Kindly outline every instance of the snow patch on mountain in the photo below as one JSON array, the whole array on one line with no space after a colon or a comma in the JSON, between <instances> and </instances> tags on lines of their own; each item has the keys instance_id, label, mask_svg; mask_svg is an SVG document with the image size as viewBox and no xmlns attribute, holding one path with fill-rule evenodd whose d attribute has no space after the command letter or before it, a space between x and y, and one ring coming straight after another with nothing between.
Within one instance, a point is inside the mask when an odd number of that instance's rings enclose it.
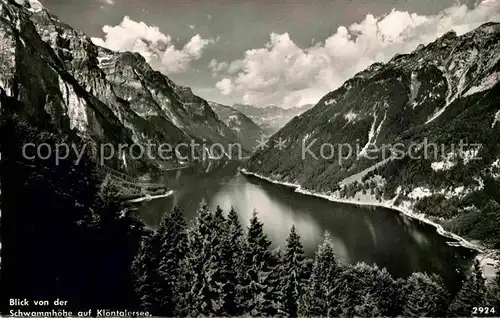
<instances>
[{"instance_id":1,"label":"snow patch on mountain","mask_svg":"<svg viewBox=\"0 0 500 318\"><path fill-rule=\"evenodd\" d=\"M29 11L34 12L40 12L43 8L43 6L39 1L35 0L28 0L30 7Z\"/></svg>"},{"instance_id":2,"label":"snow patch on mountain","mask_svg":"<svg viewBox=\"0 0 500 318\"><path fill-rule=\"evenodd\" d=\"M349 123L350 123L356 120L359 116L358 114L352 111L349 111L348 113L344 115L344 117L348 122Z\"/></svg>"},{"instance_id":3,"label":"snow patch on mountain","mask_svg":"<svg viewBox=\"0 0 500 318\"><path fill-rule=\"evenodd\" d=\"M29 4L29 6L28 10L32 12L40 12L43 8L43 6L39 1L35 0L14 0L17 4L22 5Z\"/></svg>"},{"instance_id":4,"label":"snow patch on mountain","mask_svg":"<svg viewBox=\"0 0 500 318\"><path fill-rule=\"evenodd\" d=\"M374 118L368 135L368 140L367 142L361 151L359 156L365 156L369 146L375 144L378 137L381 131L382 126L384 123L386 119L387 115L387 110L384 114L384 117L376 129L376 125L378 117L376 113L376 109L375 108L373 115Z\"/></svg>"},{"instance_id":5,"label":"snow patch on mountain","mask_svg":"<svg viewBox=\"0 0 500 318\"><path fill-rule=\"evenodd\" d=\"M114 64L113 59L113 55L100 55L96 58L98 59L98 64L99 68L108 68L113 67Z\"/></svg>"},{"instance_id":6,"label":"snow patch on mountain","mask_svg":"<svg viewBox=\"0 0 500 318\"><path fill-rule=\"evenodd\" d=\"M337 100L333 98L325 102L325 105L328 106L334 104L336 101Z\"/></svg>"},{"instance_id":7,"label":"snow patch on mountain","mask_svg":"<svg viewBox=\"0 0 500 318\"><path fill-rule=\"evenodd\" d=\"M373 119L372 124L370 130L368 134L368 138L367 142L360 152L359 156L365 156L366 154L366 152L371 143L371 142L375 135L375 127L377 119L376 110L376 108L373 113Z\"/></svg>"},{"instance_id":8,"label":"snow patch on mountain","mask_svg":"<svg viewBox=\"0 0 500 318\"><path fill-rule=\"evenodd\" d=\"M375 135L373 139L373 143L375 143L377 139L380 134L382 127L386 120L387 116L387 109L384 113L384 116L382 120L376 130Z\"/></svg>"},{"instance_id":9,"label":"snow patch on mountain","mask_svg":"<svg viewBox=\"0 0 500 318\"><path fill-rule=\"evenodd\" d=\"M491 89L494 86L500 81L500 72L495 72L491 74L482 79L480 83L470 88L464 95L465 96L473 95L474 94Z\"/></svg>"}]
</instances>

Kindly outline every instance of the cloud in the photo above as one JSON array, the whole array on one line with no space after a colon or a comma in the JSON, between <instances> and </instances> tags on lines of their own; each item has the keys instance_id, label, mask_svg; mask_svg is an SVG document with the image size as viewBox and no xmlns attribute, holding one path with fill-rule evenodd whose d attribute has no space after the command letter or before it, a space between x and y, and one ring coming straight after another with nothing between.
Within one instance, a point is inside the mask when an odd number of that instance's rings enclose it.
<instances>
[{"instance_id":1,"label":"cloud","mask_svg":"<svg viewBox=\"0 0 500 318\"><path fill-rule=\"evenodd\" d=\"M196 28L196 26L194 25L188 25L188 27L192 30Z\"/></svg>"},{"instance_id":2,"label":"cloud","mask_svg":"<svg viewBox=\"0 0 500 318\"><path fill-rule=\"evenodd\" d=\"M221 62L219 63L216 59L212 59L210 63L209 64L209 68L211 69L213 76L215 76L219 73L225 70L229 67L229 63L227 62Z\"/></svg>"},{"instance_id":3,"label":"cloud","mask_svg":"<svg viewBox=\"0 0 500 318\"><path fill-rule=\"evenodd\" d=\"M233 74L241 70L244 65L242 60L236 60L232 62L231 63L222 61L223 62L219 62L215 59L212 59L210 63L209 62L209 67L211 70L214 77L218 75L220 73L225 71L226 72L230 74Z\"/></svg>"},{"instance_id":4,"label":"cloud","mask_svg":"<svg viewBox=\"0 0 500 318\"><path fill-rule=\"evenodd\" d=\"M223 95L230 95L234 88L234 86L232 82L231 79L227 78L225 78L216 83L216 88L218 88Z\"/></svg>"},{"instance_id":5,"label":"cloud","mask_svg":"<svg viewBox=\"0 0 500 318\"><path fill-rule=\"evenodd\" d=\"M339 27L333 34L324 41L307 48L298 47L293 41L288 33L279 34L271 33L268 43L264 47L247 50L243 58L232 62L218 62L212 66L225 71L224 83L218 82L216 87L225 92L239 92L243 94L243 102L260 106L271 104L277 104L285 108L318 102L321 97L342 85L345 81L375 62L387 62L397 53L410 53L421 43L428 44L452 29L460 35L467 32L486 22L493 21L500 21L500 0L485 0L477 3L472 9L462 5L455 5L433 16L426 16L394 10L380 18L369 14L361 22ZM230 82L232 90L226 88Z\"/></svg>"},{"instance_id":6,"label":"cloud","mask_svg":"<svg viewBox=\"0 0 500 318\"><path fill-rule=\"evenodd\" d=\"M100 38L91 38L95 44L117 51L128 51L140 53L154 69L159 70L165 73L178 73L188 71L190 62L200 59L204 48L209 44L215 41L211 39L203 39L198 33L194 36L180 49L176 48L172 41L171 36L163 34L157 26L149 26L143 22L136 22L125 16L123 20L119 25L113 26L104 25L103 30L105 34L104 39Z\"/></svg>"}]
</instances>

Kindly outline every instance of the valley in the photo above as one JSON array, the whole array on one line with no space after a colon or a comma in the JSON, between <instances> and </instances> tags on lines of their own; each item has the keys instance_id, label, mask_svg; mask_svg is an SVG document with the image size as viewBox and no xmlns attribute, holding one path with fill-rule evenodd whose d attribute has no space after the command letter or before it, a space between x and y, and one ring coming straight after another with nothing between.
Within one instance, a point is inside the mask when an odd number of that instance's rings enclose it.
<instances>
[{"instance_id":1,"label":"valley","mask_svg":"<svg viewBox=\"0 0 500 318\"><path fill-rule=\"evenodd\" d=\"M475 305L494 309L500 302L500 149L500 22L483 22L467 33L445 32L410 52L358 69L346 80L329 67L329 62L344 68L339 46L329 45L348 29L339 27L335 38L302 50L285 34L271 33L265 48L245 50L241 58L232 62L201 59L203 48L210 44L215 55L219 46L233 45L217 36L205 39L197 32L178 51L171 36L126 16L119 26L103 26L104 38L95 38L61 21L37 0L0 0L0 166L2 222L2 286L10 295L1 299L2 311L17 309L8 299L65 299L70 309L139 310L161 316L468 316ZM181 71L194 75L192 89L170 78L184 78ZM110 38L118 33L126 45L114 50ZM103 12L120 3L108 0L98 8ZM353 24L348 31L358 34L360 25ZM190 24L185 32L193 32L198 27ZM341 38L352 45L360 44L348 38ZM481 4L494 7L491 0ZM202 63L210 71L203 74Z\"/></svg>"}]
</instances>

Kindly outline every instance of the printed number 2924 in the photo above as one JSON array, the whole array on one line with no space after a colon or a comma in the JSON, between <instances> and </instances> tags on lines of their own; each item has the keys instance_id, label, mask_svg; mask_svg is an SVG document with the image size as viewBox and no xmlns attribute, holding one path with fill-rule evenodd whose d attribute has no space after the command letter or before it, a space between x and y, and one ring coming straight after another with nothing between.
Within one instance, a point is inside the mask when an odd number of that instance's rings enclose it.
<instances>
[{"instance_id":1,"label":"printed number 2924","mask_svg":"<svg viewBox=\"0 0 500 318\"><path fill-rule=\"evenodd\" d=\"M473 307L472 311L472 315L478 315L476 314L483 315L495 314L495 308L493 307Z\"/></svg>"}]
</instances>

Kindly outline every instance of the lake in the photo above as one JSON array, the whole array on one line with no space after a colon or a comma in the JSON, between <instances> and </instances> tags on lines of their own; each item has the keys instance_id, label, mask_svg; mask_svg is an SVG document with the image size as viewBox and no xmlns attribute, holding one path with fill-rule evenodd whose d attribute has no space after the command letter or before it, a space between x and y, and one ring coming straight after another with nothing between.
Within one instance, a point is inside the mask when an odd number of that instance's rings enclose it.
<instances>
[{"instance_id":1,"label":"lake","mask_svg":"<svg viewBox=\"0 0 500 318\"><path fill-rule=\"evenodd\" d=\"M438 235L434 227L390 209L378 207L367 207L333 202L323 199L294 192L292 188L275 184L250 176L245 176L238 172L238 163L230 162L214 169L189 168L167 172L157 181L164 183L174 190L173 196L141 203L138 207L140 215L146 225L155 229L164 213L172 210L176 204L182 208L188 221L193 221L201 201L204 197L212 209L220 205L226 212L233 206L240 217L242 224L247 225L255 209L264 224L265 230L275 246L283 246L290 229L293 224L299 233L307 255L313 256L325 231L330 232L339 259L347 263L365 262L369 264L375 263L380 267L385 267L396 277L405 277L416 271L440 274L445 280L446 284L453 288L458 282L462 271L470 266L475 255L474 251L461 247L453 247L446 244L454 240Z\"/></svg>"}]
</instances>

